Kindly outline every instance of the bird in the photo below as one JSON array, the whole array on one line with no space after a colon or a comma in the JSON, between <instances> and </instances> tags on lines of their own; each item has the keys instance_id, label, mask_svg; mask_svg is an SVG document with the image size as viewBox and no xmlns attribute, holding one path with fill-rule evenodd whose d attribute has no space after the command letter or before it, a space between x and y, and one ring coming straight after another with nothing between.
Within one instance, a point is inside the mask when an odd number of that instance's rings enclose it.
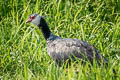
<instances>
[{"instance_id":1,"label":"bird","mask_svg":"<svg viewBox=\"0 0 120 80\"><path fill-rule=\"evenodd\" d=\"M89 61L92 65L95 58L95 60L99 65L102 60L103 62L103 63L107 64L108 62L102 54L100 54L99 50L89 43L78 39L68 38L62 38L53 34L49 28L49 27L46 21L43 16L41 16L38 14L33 13L33 14L30 15L28 21L27 19L26 23L31 23L37 26L38 26L42 33L45 39L47 44L47 48L48 54L52 59L52 60L56 62L56 64L60 65L64 63L65 63L65 61L69 60L71 63L71 59L74 60L76 60L76 58L84 61Z\"/></svg>"}]
</instances>

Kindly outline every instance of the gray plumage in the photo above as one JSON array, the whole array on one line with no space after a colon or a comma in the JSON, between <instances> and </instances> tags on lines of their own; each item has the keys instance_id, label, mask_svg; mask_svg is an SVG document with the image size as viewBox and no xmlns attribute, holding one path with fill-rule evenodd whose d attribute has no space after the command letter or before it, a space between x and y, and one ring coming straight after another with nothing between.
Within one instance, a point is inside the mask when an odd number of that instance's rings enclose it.
<instances>
[{"instance_id":1,"label":"gray plumage","mask_svg":"<svg viewBox=\"0 0 120 80\"><path fill-rule=\"evenodd\" d=\"M54 38L54 40L47 40L47 48L49 56L55 61L59 64L60 64L64 61L68 60L66 59L71 59L71 58L75 60L75 57L85 60L89 60L91 63L92 65L93 63L93 59L95 54L95 58L99 64L100 64L99 62L103 59L104 62L107 63L106 59L102 56L100 54L98 50L90 44L87 42L82 41L77 39L65 38L61 39L63 38Z\"/></svg>"},{"instance_id":2,"label":"gray plumage","mask_svg":"<svg viewBox=\"0 0 120 80\"><path fill-rule=\"evenodd\" d=\"M96 48L87 42L76 39L66 38L61 38L52 34L46 22L43 17L36 14L32 14L27 22L30 22L38 26L41 30L45 39L46 39L47 43L47 48L49 56L55 61L57 62L55 63L61 64L62 62L72 58L74 61L75 59L75 57L79 59L85 60L89 60L91 63L92 65L93 63L93 59L94 57L96 61L100 64L99 62L103 60L104 63L107 63L107 61L99 52Z\"/></svg>"}]
</instances>

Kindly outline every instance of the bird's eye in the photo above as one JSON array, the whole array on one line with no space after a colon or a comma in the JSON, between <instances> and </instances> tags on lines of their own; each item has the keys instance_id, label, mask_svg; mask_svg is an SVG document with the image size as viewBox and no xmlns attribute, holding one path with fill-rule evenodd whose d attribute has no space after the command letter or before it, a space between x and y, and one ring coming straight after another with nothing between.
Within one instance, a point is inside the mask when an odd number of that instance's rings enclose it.
<instances>
[{"instance_id":1,"label":"bird's eye","mask_svg":"<svg viewBox=\"0 0 120 80\"><path fill-rule=\"evenodd\" d=\"M31 16L30 19L34 19L35 17L36 16Z\"/></svg>"}]
</instances>

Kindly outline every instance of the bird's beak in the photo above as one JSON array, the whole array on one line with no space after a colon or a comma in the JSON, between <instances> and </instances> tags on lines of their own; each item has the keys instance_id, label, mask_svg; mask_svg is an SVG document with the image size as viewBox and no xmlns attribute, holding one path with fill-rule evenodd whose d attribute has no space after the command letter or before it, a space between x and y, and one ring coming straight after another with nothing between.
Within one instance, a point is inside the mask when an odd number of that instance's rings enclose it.
<instances>
[{"instance_id":1,"label":"bird's beak","mask_svg":"<svg viewBox=\"0 0 120 80\"><path fill-rule=\"evenodd\" d=\"M29 19L25 22L28 23L32 21L32 19Z\"/></svg>"}]
</instances>

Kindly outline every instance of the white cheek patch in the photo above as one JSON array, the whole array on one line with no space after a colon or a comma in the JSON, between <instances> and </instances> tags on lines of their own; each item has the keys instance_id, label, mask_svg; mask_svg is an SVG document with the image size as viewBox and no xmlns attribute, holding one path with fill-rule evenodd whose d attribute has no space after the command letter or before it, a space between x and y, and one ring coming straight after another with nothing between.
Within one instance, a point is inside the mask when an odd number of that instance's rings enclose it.
<instances>
[{"instance_id":1,"label":"white cheek patch","mask_svg":"<svg viewBox=\"0 0 120 80\"><path fill-rule=\"evenodd\" d=\"M36 19L33 19L31 23L37 25L41 24L40 23L40 21L41 17L39 15L34 18Z\"/></svg>"}]
</instances>

